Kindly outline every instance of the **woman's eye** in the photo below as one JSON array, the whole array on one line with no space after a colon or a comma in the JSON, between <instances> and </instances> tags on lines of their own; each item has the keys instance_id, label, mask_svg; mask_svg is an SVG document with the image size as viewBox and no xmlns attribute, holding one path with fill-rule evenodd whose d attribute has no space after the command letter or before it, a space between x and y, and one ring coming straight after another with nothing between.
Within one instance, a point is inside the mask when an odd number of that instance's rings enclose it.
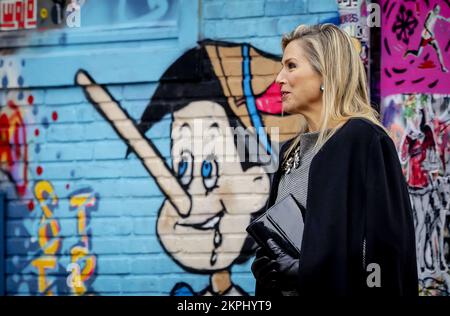
<instances>
[{"instance_id":1,"label":"woman's eye","mask_svg":"<svg viewBox=\"0 0 450 316\"><path fill-rule=\"evenodd\" d=\"M289 63L288 66L289 69L295 68L297 66L293 63Z\"/></svg>"},{"instance_id":2,"label":"woman's eye","mask_svg":"<svg viewBox=\"0 0 450 316\"><path fill-rule=\"evenodd\" d=\"M207 191L208 192L215 188L217 183L218 177L218 165L216 160L214 159L210 159L202 161L201 172L204 186Z\"/></svg>"}]
</instances>

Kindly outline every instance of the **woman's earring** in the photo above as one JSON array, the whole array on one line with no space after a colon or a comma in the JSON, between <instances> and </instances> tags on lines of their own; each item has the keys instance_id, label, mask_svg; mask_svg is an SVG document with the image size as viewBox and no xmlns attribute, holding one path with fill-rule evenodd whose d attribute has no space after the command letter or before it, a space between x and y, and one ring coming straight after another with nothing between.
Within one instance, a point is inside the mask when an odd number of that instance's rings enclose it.
<instances>
[{"instance_id":1,"label":"woman's earring","mask_svg":"<svg viewBox=\"0 0 450 316\"><path fill-rule=\"evenodd\" d=\"M322 92L324 91L324 87L322 83L320 86L321 93Z\"/></svg>"}]
</instances>

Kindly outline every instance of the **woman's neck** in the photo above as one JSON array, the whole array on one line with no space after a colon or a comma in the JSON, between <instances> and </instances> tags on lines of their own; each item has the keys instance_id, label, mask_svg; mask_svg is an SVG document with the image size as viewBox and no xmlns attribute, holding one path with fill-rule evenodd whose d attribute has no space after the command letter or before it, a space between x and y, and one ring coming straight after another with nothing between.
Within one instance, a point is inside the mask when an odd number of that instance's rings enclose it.
<instances>
[{"instance_id":1,"label":"woman's neck","mask_svg":"<svg viewBox=\"0 0 450 316\"><path fill-rule=\"evenodd\" d=\"M308 127L307 132L317 132L320 130L321 124L321 120L317 118L313 118L309 116L310 117L306 116L305 117L307 124ZM327 125L327 129L332 129L342 124L343 123L342 121L338 121L330 120Z\"/></svg>"},{"instance_id":2,"label":"woman's neck","mask_svg":"<svg viewBox=\"0 0 450 316\"><path fill-rule=\"evenodd\" d=\"M308 126L307 132L316 132L319 130L320 126L320 117L316 117L316 115L310 114L304 114L302 113L307 123L307 128Z\"/></svg>"}]
</instances>

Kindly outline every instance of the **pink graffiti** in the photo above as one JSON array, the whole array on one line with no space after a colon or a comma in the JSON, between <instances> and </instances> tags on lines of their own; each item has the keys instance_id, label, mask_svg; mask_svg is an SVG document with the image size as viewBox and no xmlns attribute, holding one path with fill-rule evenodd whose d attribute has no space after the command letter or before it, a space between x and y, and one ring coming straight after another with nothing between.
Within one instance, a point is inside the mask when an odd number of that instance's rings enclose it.
<instances>
[{"instance_id":1,"label":"pink graffiti","mask_svg":"<svg viewBox=\"0 0 450 316\"><path fill-rule=\"evenodd\" d=\"M280 114L282 112L281 93L281 89L279 85L274 82L269 87L261 96L256 99L256 106L258 110L264 113L276 114Z\"/></svg>"},{"instance_id":2,"label":"pink graffiti","mask_svg":"<svg viewBox=\"0 0 450 316\"><path fill-rule=\"evenodd\" d=\"M382 10L382 26L381 85L380 90L383 96L401 93L448 93L448 83L450 76L448 69L450 65L450 56L448 52L450 17L450 6L442 0L431 0L425 3L418 1L393 1L383 0L381 4Z\"/></svg>"}]
</instances>

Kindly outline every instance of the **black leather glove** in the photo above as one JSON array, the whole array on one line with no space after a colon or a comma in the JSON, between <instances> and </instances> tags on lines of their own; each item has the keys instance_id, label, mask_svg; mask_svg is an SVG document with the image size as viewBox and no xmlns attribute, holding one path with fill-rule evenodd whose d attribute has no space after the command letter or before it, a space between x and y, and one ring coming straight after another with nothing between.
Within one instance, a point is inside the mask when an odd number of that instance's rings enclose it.
<instances>
[{"instance_id":1,"label":"black leather glove","mask_svg":"<svg viewBox=\"0 0 450 316\"><path fill-rule=\"evenodd\" d=\"M290 286L291 287L295 287L298 285L297 281L299 269L299 259L295 259L287 253L272 239L268 239L267 244L274 256L276 264L275 268L278 273L277 277L279 278L282 283Z\"/></svg>"},{"instance_id":2,"label":"black leather glove","mask_svg":"<svg viewBox=\"0 0 450 316\"><path fill-rule=\"evenodd\" d=\"M269 255L263 248L259 247L256 252L256 257L252 264L251 269L254 276L258 283L262 286L269 289L275 289L277 286L277 280L279 276L277 276L276 265L277 265L276 261L270 258Z\"/></svg>"}]
</instances>

